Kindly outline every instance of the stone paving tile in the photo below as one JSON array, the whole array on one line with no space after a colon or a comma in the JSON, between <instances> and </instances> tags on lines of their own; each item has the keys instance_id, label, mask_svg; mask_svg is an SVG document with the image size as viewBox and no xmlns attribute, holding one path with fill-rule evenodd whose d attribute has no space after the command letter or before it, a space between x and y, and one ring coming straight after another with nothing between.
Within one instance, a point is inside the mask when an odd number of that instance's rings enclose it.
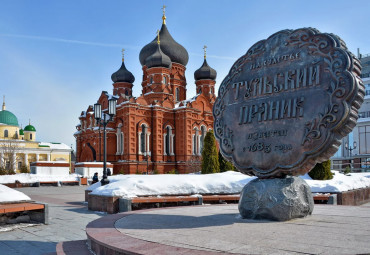
<instances>
[{"instance_id":1,"label":"stone paving tile","mask_svg":"<svg viewBox=\"0 0 370 255\"><path fill-rule=\"evenodd\" d=\"M222 207L209 207L165 209L139 212L122 218L115 222L115 227L124 234L141 240L186 248L201 249L209 251L239 252L249 254L359 254L370 253L370 224L366 224L370 218L369 207L352 207L338 206L334 207L316 206L312 216L287 222L259 221L244 220L237 217L237 207L232 205L226 205Z\"/></svg>"},{"instance_id":2,"label":"stone paving tile","mask_svg":"<svg viewBox=\"0 0 370 255\"><path fill-rule=\"evenodd\" d=\"M49 203L49 225L41 225L17 229L7 232L0 232L0 255L27 254L36 255L49 253L50 254L55 253L57 243L64 241L79 240L86 239L86 235L85 230L88 223L104 215L88 211L87 204L83 203L84 199L84 191L86 187L82 186L72 186L70 187L42 187L22 188L18 190L26 194L36 201Z\"/></svg>"}]
</instances>

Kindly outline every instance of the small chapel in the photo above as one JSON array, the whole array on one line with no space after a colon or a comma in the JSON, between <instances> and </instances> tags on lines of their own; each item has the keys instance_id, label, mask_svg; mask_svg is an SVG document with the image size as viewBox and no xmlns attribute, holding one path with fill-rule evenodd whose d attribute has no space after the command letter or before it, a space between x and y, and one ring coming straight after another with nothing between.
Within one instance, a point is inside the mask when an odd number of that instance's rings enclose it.
<instances>
[{"instance_id":1,"label":"small chapel","mask_svg":"<svg viewBox=\"0 0 370 255\"><path fill-rule=\"evenodd\" d=\"M112 74L113 88L112 94L104 90L98 99L98 103L102 105L103 112L108 111L108 99L114 96L117 100L116 115L106 128L107 162L113 163L113 174L167 173L169 172L188 173L200 171L201 161L201 153L206 132L213 129L213 120L212 109L216 98L215 93L216 71L208 65L206 58L206 46L204 50L204 61L201 67L195 71L194 76L197 95L187 100L187 82L185 76L186 67L189 57L187 50L173 39L166 25L166 16L163 8L162 25L155 38L141 49L139 57L143 73L141 84L143 93L138 97L133 97L132 90L135 78L131 72L126 68L123 55L121 67ZM103 161L103 133L102 129L95 120L93 107L91 104L79 117L80 123L76 126L77 131L74 135L76 139L77 162L96 162Z\"/></svg>"}]
</instances>

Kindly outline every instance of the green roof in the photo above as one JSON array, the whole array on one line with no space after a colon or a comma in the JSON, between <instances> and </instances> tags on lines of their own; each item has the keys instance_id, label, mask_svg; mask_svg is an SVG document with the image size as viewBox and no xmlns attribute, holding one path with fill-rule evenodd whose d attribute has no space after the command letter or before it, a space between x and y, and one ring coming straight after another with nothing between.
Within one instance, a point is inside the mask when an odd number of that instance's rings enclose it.
<instances>
[{"instance_id":1,"label":"green roof","mask_svg":"<svg viewBox=\"0 0 370 255\"><path fill-rule=\"evenodd\" d=\"M24 131L36 131L35 127L31 125L27 125L24 129Z\"/></svg>"},{"instance_id":2,"label":"green roof","mask_svg":"<svg viewBox=\"0 0 370 255\"><path fill-rule=\"evenodd\" d=\"M22 129L20 129L19 132L20 135L24 135L24 130Z\"/></svg>"},{"instance_id":3,"label":"green roof","mask_svg":"<svg viewBox=\"0 0 370 255\"><path fill-rule=\"evenodd\" d=\"M18 122L17 118L14 114L9 111L5 110L1 110L3 111L0 111L0 123L7 125L16 126L18 126Z\"/></svg>"}]
</instances>

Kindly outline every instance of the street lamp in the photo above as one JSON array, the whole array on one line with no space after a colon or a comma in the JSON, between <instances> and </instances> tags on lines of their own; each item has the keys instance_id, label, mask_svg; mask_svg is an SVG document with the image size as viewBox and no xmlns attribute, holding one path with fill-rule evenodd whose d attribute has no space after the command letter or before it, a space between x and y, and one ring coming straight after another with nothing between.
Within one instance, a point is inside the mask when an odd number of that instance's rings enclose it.
<instances>
[{"instance_id":1,"label":"street lamp","mask_svg":"<svg viewBox=\"0 0 370 255\"><path fill-rule=\"evenodd\" d=\"M146 158L147 166L146 173L148 176L148 159L149 155L145 150L144 155L145 160Z\"/></svg>"},{"instance_id":2,"label":"street lamp","mask_svg":"<svg viewBox=\"0 0 370 255\"><path fill-rule=\"evenodd\" d=\"M349 154L351 158L352 156L352 151L357 148L357 143L355 140L353 143L353 147L349 146L347 142L345 144L345 149L349 151Z\"/></svg>"},{"instance_id":3,"label":"street lamp","mask_svg":"<svg viewBox=\"0 0 370 255\"><path fill-rule=\"evenodd\" d=\"M99 124L103 125L103 140L104 138L103 145L104 148L103 153L103 178L101 181L101 185L103 186L110 183L107 177L106 160L106 127L109 122L113 120L113 118L116 113L116 100L118 100L114 97L111 97L108 101L108 114L102 113L102 108L101 104L98 103L94 104L94 115L96 120Z\"/></svg>"}]
</instances>

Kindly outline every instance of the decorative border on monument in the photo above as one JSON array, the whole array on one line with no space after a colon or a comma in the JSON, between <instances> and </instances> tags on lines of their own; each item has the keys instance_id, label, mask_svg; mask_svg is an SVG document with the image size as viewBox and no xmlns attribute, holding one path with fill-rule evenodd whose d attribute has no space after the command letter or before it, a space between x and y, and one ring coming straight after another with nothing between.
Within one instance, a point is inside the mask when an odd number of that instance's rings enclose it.
<instances>
[{"instance_id":1,"label":"decorative border on monument","mask_svg":"<svg viewBox=\"0 0 370 255\"><path fill-rule=\"evenodd\" d=\"M359 60L347 50L345 43L336 35L320 32L312 27L294 30L283 30L272 35L265 40L259 41L250 48L247 53L236 61L220 86L217 98L213 108L215 137L220 141L220 150L223 156L232 162L242 172L255 175L261 178L281 177L287 175L300 175L309 172L317 162L322 162L335 154L341 144L341 139L350 133L355 126L358 118L358 111L364 99L365 89L360 77L361 67ZM242 145L243 124L256 123L255 125L268 125L269 118L275 121L280 117L267 116L267 112L262 115L263 107L267 110L267 106L263 104L258 96L265 97L280 97L280 103L284 103L281 94L293 94L300 90L295 106L297 111L303 108L302 93L312 93L308 87L315 89L315 81L319 86L321 90L317 90L318 96L327 99L328 104L323 107L310 119L302 121L300 137L296 137L297 143L292 145L275 145L267 144L263 137L281 134L282 139L290 135L284 134L285 129L258 133L250 135L248 142L252 141L256 137L256 144ZM261 167L257 159L258 153L265 154L262 158L268 158L268 154L273 150L281 150L285 153L295 151L294 145L297 149L297 157L293 162L273 160ZM233 105L254 101L260 100L252 105L256 110L245 110L248 106L240 106L239 127L229 121L230 117L237 109L230 110ZM279 64L286 73L277 73L270 81L262 75L249 81L244 81L252 72L265 74L269 70L279 70ZM281 50L285 55L265 58L272 55L271 49ZM293 77L296 81L296 88L289 90L285 89L292 82ZM285 74L285 88L276 81ZM301 117L298 112L294 112L295 121ZM291 71L285 71L294 65L299 67ZM307 84L298 88L298 82ZM302 68L303 64L310 65L306 69ZM266 93L267 88L271 88L271 93ZM257 118L258 113L260 120L256 121L253 117ZM307 58L312 62L304 63ZM286 156L281 152L282 157Z\"/></svg>"}]
</instances>

